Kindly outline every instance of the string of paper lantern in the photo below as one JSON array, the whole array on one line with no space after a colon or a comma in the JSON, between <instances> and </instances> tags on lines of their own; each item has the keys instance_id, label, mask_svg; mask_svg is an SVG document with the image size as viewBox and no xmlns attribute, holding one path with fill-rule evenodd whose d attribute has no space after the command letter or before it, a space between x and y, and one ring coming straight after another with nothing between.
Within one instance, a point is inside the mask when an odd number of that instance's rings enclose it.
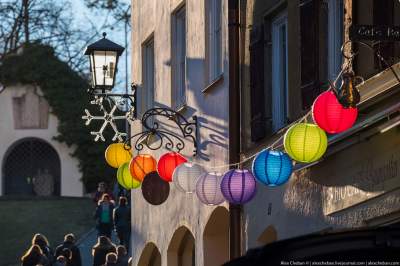
<instances>
[{"instance_id":1,"label":"string of paper lantern","mask_svg":"<svg viewBox=\"0 0 400 266\"><path fill-rule=\"evenodd\" d=\"M332 87L320 94L314 102L312 109L299 119L290 124L285 134L281 135L267 148L243 159L239 162L213 166L209 166L196 162L190 162L177 152L169 152L162 155L157 163L156 159L147 154L140 154L133 158L123 153L120 145L109 147L106 152L106 160L113 167L121 169L117 175L119 183L123 183L123 174L127 167L126 160L130 161L129 165L130 175L138 184L142 183L143 196L150 203L156 205L163 203L169 195L169 187L168 182L174 182L178 190L188 194L195 192L199 200L206 205L218 205L225 201L236 204L244 204L250 201L256 194L256 180L262 184L271 187L283 185L289 180L293 170L293 161L308 163L314 162L321 159L327 149L328 141L326 133L333 134L342 132L352 127L357 118L358 112L356 107L343 107ZM223 174L215 172L206 172L204 168L210 169L227 168L234 168L227 171ZM240 166L253 158L251 170L240 169ZM276 144L283 140L285 152L275 149ZM155 187L163 188L163 195L151 195L159 190ZM307 119L311 114L315 124L307 122Z\"/></svg>"}]
</instances>

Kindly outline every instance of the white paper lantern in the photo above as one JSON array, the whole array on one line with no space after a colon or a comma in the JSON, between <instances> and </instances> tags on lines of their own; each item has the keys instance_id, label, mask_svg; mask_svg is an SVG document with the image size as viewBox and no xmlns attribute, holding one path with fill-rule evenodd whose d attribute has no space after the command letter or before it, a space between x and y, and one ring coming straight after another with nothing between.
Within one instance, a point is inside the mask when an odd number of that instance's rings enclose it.
<instances>
[{"instance_id":1,"label":"white paper lantern","mask_svg":"<svg viewBox=\"0 0 400 266\"><path fill-rule=\"evenodd\" d=\"M183 163L176 168L173 174L173 181L178 189L183 192L191 194L192 193L196 190L196 183L199 176L206 172L205 171L201 166L191 163Z\"/></svg>"},{"instance_id":2,"label":"white paper lantern","mask_svg":"<svg viewBox=\"0 0 400 266\"><path fill-rule=\"evenodd\" d=\"M223 175L220 173L210 172L212 173L205 173L200 176L199 177L196 184L196 193L200 201L205 204L211 206L218 205L224 202L225 200L221 191L221 182Z\"/></svg>"}]
</instances>

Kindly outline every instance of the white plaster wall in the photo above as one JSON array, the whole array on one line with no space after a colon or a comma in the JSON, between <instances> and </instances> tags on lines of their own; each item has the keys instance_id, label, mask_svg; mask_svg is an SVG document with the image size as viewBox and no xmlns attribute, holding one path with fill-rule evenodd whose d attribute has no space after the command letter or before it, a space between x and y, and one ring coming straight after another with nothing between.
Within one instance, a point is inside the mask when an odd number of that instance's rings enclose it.
<instances>
[{"instance_id":1,"label":"white plaster wall","mask_svg":"<svg viewBox=\"0 0 400 266\"><path fill-rule=\"evenodd\" d=\"M193 146L188 142L183 154L189 158L206 165L206 168L215 165L225 164L228 160L228 67L227 34L227 1L224 1L223 30L224 41L223 46L224 70L223 81L206 93L201 92L208 85L205 78L205 48L204 1L192 0L186 0L187 20L187 108L181 113L190 119L192 115L198 116L199 122L200 143L199 152L196 158L191 158ZM172 182L169 198L161 206L152 206L145 201L140 189L132 192L132 237L132 243L133 265L137 265L139 258L146 243L153 242L161 252L162 260L162 265L167 265L167 249L175 230L184 225L191 231L195 238L196 265L203 265L203 232L210 215L215 207L204 206L195 195L186 195L176 189ZM171 13L184 2L180 0L165 1L153 0L132 0L132 81L139 85L138 90L139 99L146 92L141 91L142 65L141 45L154 33L155 59L155 105L159 107L171 107ZM157 160L167 150L149 151ZM141 126L138 122L132 129L133 134L141 130ZM140 101L138 110L141 110Z\"/></svg>"},{"instance_id":2,"label":"white plaster wall","mask_svg":"<svg viewBox=\"0 0 400 266\"><path fill-rule=\"evenodd\" d=\"M26 86L9 86L0 95L0 163L2 164L6 153L9 147L17 141L25 138L34 137L44 140L50 144L57 152L60 158L61 168L61 196L83 196L83 185L80 180L81 174L78 168L78 163L77 159L71 157L69 153L73 152L73 148L68 148L66 145L52 139L58 134L57 129L58 118L51 114L49 116L48 129L14 129L13 111L12 102L12 97L19 97L24 94L28 90L33 88ZM0 183L0 195L3 195L3 179Z\"/></svg>"}]
</instances>

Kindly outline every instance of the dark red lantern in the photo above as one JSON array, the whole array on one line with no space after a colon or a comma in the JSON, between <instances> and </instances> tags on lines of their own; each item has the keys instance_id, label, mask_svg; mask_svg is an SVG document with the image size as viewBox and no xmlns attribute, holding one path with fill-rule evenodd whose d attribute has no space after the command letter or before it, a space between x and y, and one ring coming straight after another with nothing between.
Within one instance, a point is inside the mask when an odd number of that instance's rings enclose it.
<instances>
[{"instance_id":1,"label":"dark red lantern","mask_svg":"<svg viewBox=\"0 0 400 266\"><path fill-rule=\"evenodd\" d=\"M141 187L142 189L142 194L146 201L151 204L154 205L159 205L165 202L168 198L170 190L170 186L169 183L161 179L159 175L156 171L155 171L146 175L144 179Z\"/></svg>"},{"instance_id":2,"label":"dark red lantern","mask_svg":"<svg viewBox=\"0 0 400 266\"><path fill-rule=\"evenodd\" d=\"M336 94L332 91L326 91L318 96L314 102L312 112L315 123L322 129L328 133L333 134L339 133L344 131L352 127L355 122L357 118L358 112L357 108L346 108L341 105L338 100Z\"/></svg>"},{"instance_id":3,"label":"dark red lantern","mask_svg":"<svg viewBox=\"0 0 400 266\"><path fill-rule=\"evenodd\" d=\"M186 161L188 160L178 153L174 152L170 152L161 156L158 162L157 169L158 173L162 179L168 182L171 182L173 173L176 167L183 163L188 162Z\"/></svg>"}]
</instances>

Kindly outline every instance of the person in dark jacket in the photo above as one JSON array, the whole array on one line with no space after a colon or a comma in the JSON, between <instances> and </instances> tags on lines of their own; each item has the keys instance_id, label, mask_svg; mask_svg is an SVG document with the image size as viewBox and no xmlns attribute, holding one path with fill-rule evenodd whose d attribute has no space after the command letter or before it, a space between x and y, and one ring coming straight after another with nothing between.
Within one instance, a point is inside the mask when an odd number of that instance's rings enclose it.
<instances>
[{"instance_id":1,"label":"person in dark jacket","mask_svg":"<svg viewBox=\"0 0 400 266\"><path fill-rule=\"evenodd\" d=\"M43 254L47 259L47 264L43 265L45 266L52 265L55 260L53 254L54 254L47 239L44 235L38 233L36 234L35 234L32 240L32 245L38 245L41 249Z\"/></svg>"},{"instance_id":2,"label":"person in dark jacket","mask_svg":"<svg viewBox=\"0 0 400 266\"><path fill-rule=\"evenodd\" d=\"M125 246L121 245L120 244L117 248L117 259L116 266L128 266L129 257L126 250Z\"/></svg>"},{"instance_id":3,"label":"person in dark jacket","mask_svg":"<svg viewBox=\"0 0 400 266\"><path fill-rule=\"evenodd\" d=\"M96 226L96 227L98 231L98 236L106 236L111 239L111 234L113 226L113 212L114 206L112 202L110 201L110 197L108 194L104 194L102 198L102 200L100 200L95 212Z\"/></svg>"},{"instance_id":4,"label":"person in dark jacket","mask_svg":"<svg viewBox=\"0 0 400 266\"><path fill-rule=\"evenodd\" d=\"M106 261L104 265L102 266L116 266L117 264L116 265L117 259L117 254L112 252L106 255Z\"/></svg>"},{"instance_id":5,"label":"person in dark jacket","mask_svg":"<svg viewBox=\"0 0 400 266\"><path fill-rule=\"evenodd\" d=\"M58 256L56 259L55 264L54 262L53 266L67 266L67 261L65 257L63 256Z\"/></svg>"},{"instance_id":6,"label":"person in dark jacket","mask_svg":"<svg viewBox=\"0 0 400 266\"><path fill-rule=\"evenodd\" d=\"M119 244L125 246L128 250L129 246L131 227L131 215L130 208L127 204L127 198L125 197L120 197L119 200L119 205L116 209L115 207L113 215L114 224L119 240Z\"/></svg>"},{"instance_id":7,"label":"person in dark jacket","mask_svg":"<svg viewBox=\"0 0 400 266\"><path fill-rule=\"evenodd\" d=\"M81 266L82 264L81 260L81 256L79 248L75 245L75 236L71 233L64 236L64 242L56 248L55 252L55 256L56 258L61 255L62 255L62 250L66 248L70 250L72 255L70 260L70 264L68 265L75 266Z\"/></svg>"},{"instance_id":8,"label":"person in dark jacket","mask_svg":"<svg viewBox=\"0 0 400 266\"><path fill-rule=\"evenodd\" d=\"M98 184L98 188L95 194L94 195L93 200L96 205L98 205L99 202L102 198L104 194L108 194L110 198L110 201L114 202L114 197L112 195L111 191L108 190L108 187L106 183L105 182L101 182Z\"/></svg>"},{"instance_id":9,"label":"person in dark jacket","mask_svg":"<svg viewBox=\"0 0 400 266\"><path fill-rule=\"evenodd\" d=\"M61 251L61 256L62 256L66 259L65 263L66 261L66 266L72 266L72 252L71 250L67 248L63 248Z\"/></svg>"},{"instance_id":10,"label":"person in dark jacket","mask_svg":"<svg viewBox=\"0 0 400 266\"><path fill-rule=\"evenodd\" d=\"M39 245L32 245L26 253L21 257L22 266L29 266L44 265L48 265L49 263L46 257L43 253Z\"/></svg>"},{"instance_id":11,"label":"person in dark jacket","mask_svg":"<svg viewBox=\"0 0 400 266\"><path fill-rule=\"evenodd\" d=\"M111 243L110 239L105 236L100 236L97 243L93 246L92 252L93 260L93 266L100 266L104 264L106 260L106 255L111 252L115 253L117 251L116 250L115 246Z\"/></svg>"}]
</instances>

